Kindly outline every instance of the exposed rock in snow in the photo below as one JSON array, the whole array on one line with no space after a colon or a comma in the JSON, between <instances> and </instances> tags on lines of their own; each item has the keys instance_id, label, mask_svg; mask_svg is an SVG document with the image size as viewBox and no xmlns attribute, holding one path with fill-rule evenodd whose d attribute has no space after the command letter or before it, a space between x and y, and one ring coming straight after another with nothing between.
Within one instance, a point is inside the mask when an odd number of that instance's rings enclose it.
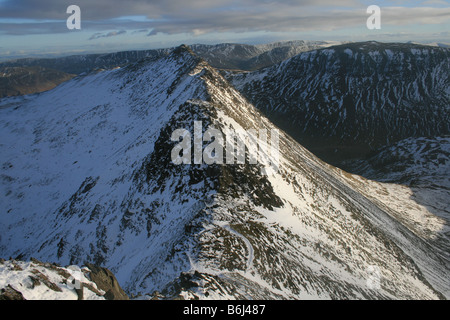
<instances>
[{"instance_id":1,"label":"exposed rock in snow","mask_svg":"<svg viewBox=\"0 0 450 320\"><path fill-rule=\"evenodd\" d=\"M105 300L105 292L97 287L96 283L90 279L91 271L87 268L80 269L79 267L75 266L62 267L55 264L41 262L35 259L31 259L31 261L27 262L16 260L0 260L0 300Z\"/></svg>"}]
</instances>

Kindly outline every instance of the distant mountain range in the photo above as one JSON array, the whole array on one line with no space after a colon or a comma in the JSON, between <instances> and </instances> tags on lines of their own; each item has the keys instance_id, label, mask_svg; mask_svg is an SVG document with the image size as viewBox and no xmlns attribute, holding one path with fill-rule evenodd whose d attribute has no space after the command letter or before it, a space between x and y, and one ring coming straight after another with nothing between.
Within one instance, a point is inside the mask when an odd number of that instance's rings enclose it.
<instances>
[{"instance_id":1,"label":"distant mountain range","mask_svg":"<svg viewBox=\"0 0 450 320\"><path fill-rule=\"evenodd\" d=\"M29 94L48 90L77 75L120 67L145 59L150 60L159 58L169 54L174 48L167 49L139 50L102 54L76 55L58 58L31 58L19 59L0 63L0 97ZM333 45L337 42L311 41L287 41L261 45L229 44L207 45L194 45L190 48L214 67L225 69L254 70L281 62L301 52Z\"/></svg>"},{"instance_id":2,"label":"distant mountain range","mask_svg":"<svg viewBox=\"0 0 450 320\"><path fill-rule=\"evenodd\" d=\"M172 49L167 49L163 50L156 50L128 51L105 54L98 54L76 55L58 58L27 58L8 61L0 63L0 67L31 67L36 66L61 71L66 73L79 75L79 74L91 72L95 70L110 69L123 66L140 60L146 58L158 58L168 53Z\"/></svg>"},{"instance_id":3,"label":"distant mountain range","mask_svg":"<svg viewBox=\"0 0 450 320\"><path fill-rule=\"evenodd\" d=\"M236 44L228 43L213 45L192 45L191 49L215 68L247 70L255 70L262 67L266 67L282 61L299 53L306 51L338 44L338 42L314 41L306 41L298 40L259 45ZM21 67L38 66L46 68L58 70L66 73L75 74L87 73L98 69L109 69L126 65L144 59L156 59L170 53L174 48L167 49L135 50L104 54L98 54L76 55L58 58L29 58L13 60L0 63L0 67Z\"/></svg>"}]
</instances>

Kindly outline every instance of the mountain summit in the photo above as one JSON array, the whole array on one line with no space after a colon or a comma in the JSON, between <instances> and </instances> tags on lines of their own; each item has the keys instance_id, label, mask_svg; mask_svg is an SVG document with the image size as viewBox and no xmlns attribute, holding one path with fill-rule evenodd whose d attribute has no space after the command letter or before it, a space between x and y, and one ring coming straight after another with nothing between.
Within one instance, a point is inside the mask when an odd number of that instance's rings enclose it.
<instances>
[{"instance_id":1,"label":"mountain summit","mask_svg":"<svg viewBox=\"0 0 450 320\"><path fill-rule=\"evenodd\" d=\"M440 218L427 216L427 210L407 198L396 198L397 187L373 182L348 174L321 161L270 122L214 69L185 46L181 46L168 55L159 59L143 60L123 68L75 78L48 92L32 96L8 98L0 101L1 202L0 255L30 257L67 264L95 263L112 270L126 293L149 295L156 291L169 298L180 296L187 298L275 299L325 298L344 299L393 298L437 299L450 297L450 284L444 280L449 273L449 250L433 243L434 237L448 228ZM178 128L193 133L200 122L203 136L203 151L207 148L206 131L213 128L227 135L230 130L239 137L252 130L279 131L278 170L255 163L176 164L170 155L179 141L172 141L173 134ZM420 233L415 224L405 224L395 218L406 204L412 219L427 219L427 233ZM275 160L269 152L263 156L270 162ZM247 151L255 147L247 142Z\"/></svg>"}]
</instances>

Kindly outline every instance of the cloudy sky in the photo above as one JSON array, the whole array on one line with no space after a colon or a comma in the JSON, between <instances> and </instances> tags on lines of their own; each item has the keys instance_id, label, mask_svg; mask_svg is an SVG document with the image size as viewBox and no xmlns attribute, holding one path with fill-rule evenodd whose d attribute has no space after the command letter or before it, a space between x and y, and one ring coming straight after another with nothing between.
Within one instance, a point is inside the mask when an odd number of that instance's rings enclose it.
<instances>
[{"instance_id":1,"label":"cloudy sky","mask_svg":"<svg viewBox=\"0 0 450 320\"><path fill-rule=\"evenodd\" d=\"M0 60L37 55L61 55L90 52L110 52L123 50L161 48L182 44L231 42L248 43L264 43L282 40L332 40L361 41L374 40L390 42L450 42L450 0L394 0L390 1L364 0L172 0L0 0ZM65 23L69 16L66 12L68 5L78 5L81 9L81 30L69 30ZM368 5L378 5L381 9L381 30L369 30L365 24L370 15L366 12Z\"/></svg>"}]
</instances>

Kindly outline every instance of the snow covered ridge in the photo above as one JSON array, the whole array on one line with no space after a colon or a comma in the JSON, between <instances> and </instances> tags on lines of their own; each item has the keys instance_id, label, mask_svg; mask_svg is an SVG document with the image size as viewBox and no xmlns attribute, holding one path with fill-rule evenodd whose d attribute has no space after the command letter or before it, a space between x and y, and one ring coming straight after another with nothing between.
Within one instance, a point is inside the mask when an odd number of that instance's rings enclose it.
<instances>
[{"instance_id":1,"label":"snow covered ridge","mask_svg":"<svg viewBox=\"0 0 450 320\"><path fill-rule=\"evenodd\" d=\"M442 299L450 297L449 260L433 243L434 234L447 238L444 220L430 219L428 234L396 218L415 203L407 197L399 199L390 193L394 189L350 175L323 162L282 131L279 131L279 170L261 174L261 164L173 164L170 154L176 143L169 138L178 127L193 133L196 120L202 123L202 133L212 126L224 132L227 127L239 134L254 128L270 131L276 127L251 104L215 70L186 47L180 47L159 60L147 60L119 69L76 78L48 92L37 95L0 100L0 191L0 255L54 261L63 265L80 265L87 261L110 269L129 295L155 296L176 297L211 299ZM413 220L419 222L428 210L421 207L415 210ZM448 251L448 242L442 241L442 251Z\"/></svg>"}]
</instances>

